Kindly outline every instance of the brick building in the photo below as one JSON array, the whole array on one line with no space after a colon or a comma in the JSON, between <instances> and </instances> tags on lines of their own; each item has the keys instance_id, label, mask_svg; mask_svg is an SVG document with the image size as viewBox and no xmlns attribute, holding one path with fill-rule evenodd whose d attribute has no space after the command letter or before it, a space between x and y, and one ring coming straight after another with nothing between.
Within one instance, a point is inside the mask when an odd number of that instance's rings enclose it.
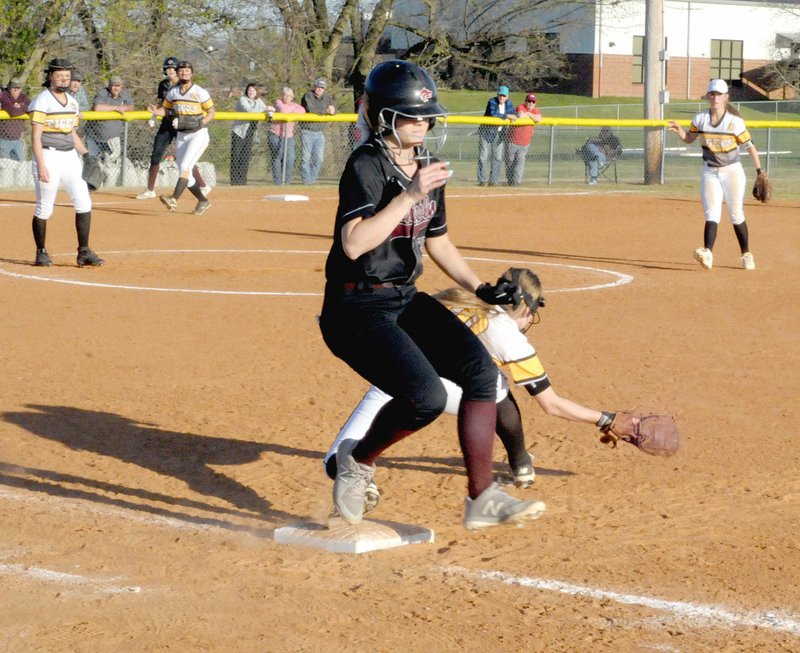
<instances>
[{"instance_id":1,"label":"brick building","mask_svg":"<svg viewBox=\"0 0 800 653\"><path fill-rule=\"evenodd\" d=\"M664 17L666 88L672 98L698 98L703 95L709 78L721 77L730 83L733 97L759 99L793 97L792 89L784 86L769 73L771 63L800 54L800 4L797 0L786 2L767 0L664 0ZM645 0L590 0L579 4L555 4L549 9L539 4L529 12L525 20L533 21L552 39L557 39L560 51L570 62L572 76L561 81L557 90L595 97L606 96L642 97L644 93ZM419 23L419 0L396 0L393 10L393 19L402 21L406 16ZM402 50L415 40L406 32L396 29L390 36L392 43ZM463 0L455 0L438 19L446 22L459 14Z\"/></svg>"}]
</instances>

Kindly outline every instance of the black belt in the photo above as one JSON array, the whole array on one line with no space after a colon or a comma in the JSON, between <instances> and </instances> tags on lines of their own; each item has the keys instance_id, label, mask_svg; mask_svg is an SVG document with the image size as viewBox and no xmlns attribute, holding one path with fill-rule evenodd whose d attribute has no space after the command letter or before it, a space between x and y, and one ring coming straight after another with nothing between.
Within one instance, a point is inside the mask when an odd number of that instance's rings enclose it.
<instances>
[{"instance_id":1,"label":"black belt","mask_svg":"<svg viewBox=\"0 0 800 653\"><path fill-rule=\"evenodd\" d=\"M394 288L397 284L391 282L379 283L372 283L364 281L359 281L357 282L344 282L341 287L348 290L359 290L363 291L381 288Z\"/></svg>"},{"instance_id":2,"label":"black belt","mask_svg":"<svg viewBox=\"0 0 800 653\"><path fill-rule=\"evenodd\" d=\"M42 149L47 149L52 151L56 151L67 152L71 151L75 148L70 147L64 148L55 147L51 146L47 146Z\"/></svg>"}]
</instances>

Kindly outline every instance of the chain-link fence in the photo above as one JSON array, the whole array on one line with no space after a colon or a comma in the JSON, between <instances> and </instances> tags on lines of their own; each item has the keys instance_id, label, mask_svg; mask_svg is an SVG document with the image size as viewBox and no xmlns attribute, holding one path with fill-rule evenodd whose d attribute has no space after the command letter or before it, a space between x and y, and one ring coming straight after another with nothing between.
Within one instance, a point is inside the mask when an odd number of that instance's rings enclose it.
<instances>
[{"instance_id":1,"label":"chain-link fence","mask_svg":"<svg viewBox=\"0 0 800 653\"><path fill-rule=\"evenodd\" d=\"M201 158L200 168L207 184L216 185L247 184L301 185L304 177L304 132L302 119L295 123L292 137L287 139L286 124L280 120L266 121L262 115L252 123L246 148L240 142L233 146L232 119L242 120L242 114L224 113L210 125L210 145ZM558 124L538 124L528 147L520 154L520 146L509 142L509 129L500 130L497 144L484 159L484 167L488 169L485 182L505 185L514 180L514 163L523 165L521 185L563 186L591 181L591 160L586 156L585 144L598 136L603 119L595 119L592 125ZM147 112L135 112L142 115L141 119L127 115L119 156L101 158L106 187L146 188L153 141L157 128L149 125ZM320 163L314 184L336 184L358 134L350 116L338 115L313 137L317 150L305 143L313 161ZM764 167L776 182L784 181L787 189L800 172L800 128L750 128ZM645 133L653 127L614 125L611 118L608 123L619 142L619 153L599 165L610 164L598 174L599 183L645 184ZM447 139L438 157L451 163L454 184L473 185L479 182L480 124L461 124L455 116L448 121ZM658 172L647 183L666 183L698 179L701 163L701 149L698 142L690 146L662 128L656 128L664 146L657 153ZM0 158L0 189L32 189L29 137L26 132L24 161ZM158 188L173 188L178 176L173 143L161 165L156 184ZM497 177L492 178L491 166L494 157ZM749 166L749 157L743 152L745 166Z\"/></svg>"}]
</instances>

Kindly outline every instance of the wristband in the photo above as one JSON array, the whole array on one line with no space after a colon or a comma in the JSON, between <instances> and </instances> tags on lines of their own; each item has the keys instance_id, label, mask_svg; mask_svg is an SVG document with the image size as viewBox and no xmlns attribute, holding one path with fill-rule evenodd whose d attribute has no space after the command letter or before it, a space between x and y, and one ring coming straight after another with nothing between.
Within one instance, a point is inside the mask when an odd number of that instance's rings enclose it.
<instances>
[{"instance_id":1,"label":"wristband","mask_svg":"<svg viewBox=\"0 0 800 653\"><path fill-rule=\"evenodd\" d=\"M765 171L761 168L756 168L756 175L761 174Z\"/></svg>"},{"instance_id":2,"label":"wristband","mask_svg":"<svg viewBox=\"0 0 800 653\"><path fill-rule=\"evenodd\" d=\"M597 421L596 426L602 431L610 428L614 421L616 414L611 412L606 411L602 411L601 418Z\"/></svg>"}]
</instances>

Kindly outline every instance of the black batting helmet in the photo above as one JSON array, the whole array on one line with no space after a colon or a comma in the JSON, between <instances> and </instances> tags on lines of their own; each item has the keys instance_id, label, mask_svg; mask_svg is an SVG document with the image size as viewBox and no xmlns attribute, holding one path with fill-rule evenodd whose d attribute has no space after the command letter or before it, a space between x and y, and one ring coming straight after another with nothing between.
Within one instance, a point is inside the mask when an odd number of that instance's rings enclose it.
<instances>
[{"instance_id":1,"label":"black batting helmet","mask_svg":"<svg viewBox=\"0 0 800 653\"><path fill-rule=\"evenodd\" d=\"M365 83L365 111L367 120L373 129L381 131L390 127L393 123L394 114L414 118L427 118L432 126L437 116L444 116L448 111L438 103L437 88L431 76L421 67L411 62L400 60L392 60L380 64L371 71Z\"/></svg>"},{"instance_id":2,"label":"black batting helmet","mask_svg":"<svg viewBox=\"0 0 800 653\"><path fill-rule=\"evenodd\" d=\"M189 69L193 71L193 67L191 62L184 60L183 60L179 62L178 63L176 67L176 71L180 69L185 69L183 68Z\"/></svg>"},{"instance_id":3,"label":"black batting helmet","mask_svg":"<svg viewBox=\"0 0 800 653\"><path fill-rule=\"evenodd\" d=\"M56 58L49 61L47 67L44 72L45 74L45 78L43 83L43 87L47 87L49 83L49 78L52 73L57 71L68 70L72 73L74 66L69 60L61 58Z\"/></svg>"},{"instance_id":4,"label":"black batting helmet","mask_svg":"<svg viewBox=\"0 0 800 653\"><path fill-rule=\"evenodd\" d=\"M44 73L49 74L55 71L64 70L68 70L72 71L74 67L72 63L69 60L61 58L56 58L49 61L46 69Z\"/></svg>"},{"instance_id":5,"label":"black batting helmet","mask_svg":"<svg viewBox=\"0 0 800 653\"><path fill-rule=\"evenodd\" d=\"M167 57L164 61L162 66L162 70L166 71L167 68L177 68L179 62L177 57Z\"/></svg>"}]
</instances>

